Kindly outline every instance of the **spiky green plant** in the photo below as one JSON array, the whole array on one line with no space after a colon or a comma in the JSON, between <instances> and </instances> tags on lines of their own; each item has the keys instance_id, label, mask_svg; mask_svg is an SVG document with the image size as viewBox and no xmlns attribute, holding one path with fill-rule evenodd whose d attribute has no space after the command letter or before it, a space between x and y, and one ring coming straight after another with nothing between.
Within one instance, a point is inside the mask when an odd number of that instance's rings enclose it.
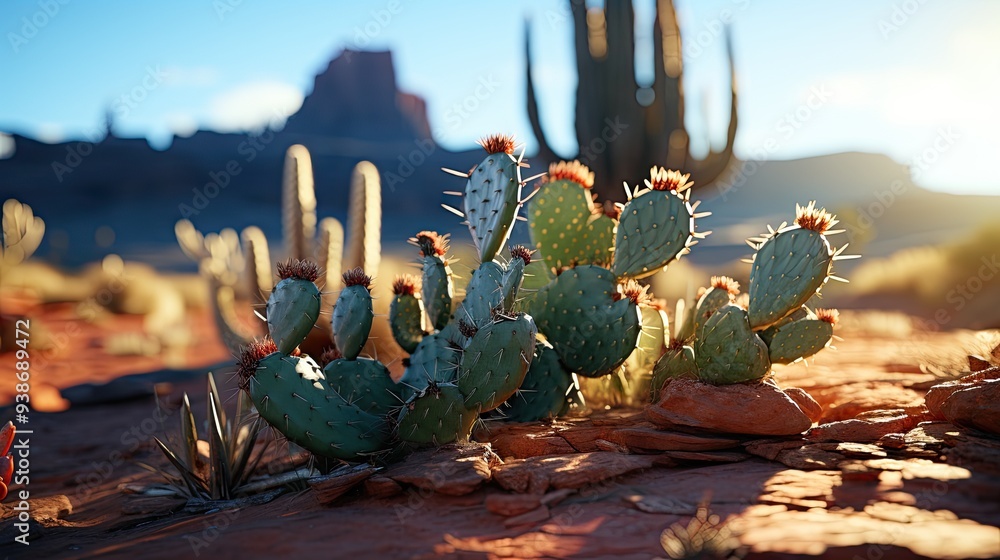
<instances>
[{"instance_id":1,"label":"spiky green plant","mask_svg":"<svg viewBox=\"0 0 1000 560\"><path fill-rule=\"evenodd\" d=\"M228 500L236 497L255 471L266 451L267 443L254 454L259 432L263 425L259 417L253 414L249 396L239 392L235 416L227 418L213 374L209 372L207 381L208 405L207 415L208 433L204 440L200 440L195 419L188 396L184 394L180 411L181 430L176 442L170 446L159 438L154 438L157 445L174 468L176 473L145 465L148 469L160 474L173 486L189 498L208 500ZM207 442L208 455L207 460L201 456L199 441Z\"/></svg>"},{"instance_id":2,"label":"spiky green plant","mask_svg":"<svg viewBox=\"0 0 1000 560\"><path fill-rule=\"evenodd\" d=\"M342 270L361 266L367 275L375 275L379 266L381 249L381 188L377 169L369 162L361 162L355 167L351 182L348 219L350 234L346 250L344 243L344 228L336 218L328 217L317 222L315 190L310 153L303 145L293 145L286 152L282 190L283 249L289 258L319 262L319 286L337 286ZM217 234L202 235L187 218L176 222L175 233L178 243L185 254L200 264L199 269L209 284L210 301L221 338L231 352L236 353L251 341L267 332L263 325L252 320L253 314L238 312L238 301L249 299L253 304L264 304L272 288L272 264L267 240L259 228L251 226L239 233L227 228ZM334 300L330 290L324 290L322 304L323 310L332 307ZM330 335L330 324L318 320L316 327L324 337Z\"/></svg>"},{"instance_id":3,"label":"spiky green plant","mask_svg":"<svg viewBox=\"0 0 1000 560\"><path fill-rule=\"evenodd\" d=\"M803 305L831 279L843 280L833 275L832 266L835 261L857 257L843 254L847 245L834 250L826 236L840 232L829 230L837 223L835 217L811 203L806 206L797 206L795 224L785 224L749 241L756 252L751 260L750 289L745 303L737 298L739 285L728 277L712 277L712 286L701 293L685 318L680 320L676 339L654 367L653 398L657 398L665 380L678 377L695 377L708 383L725 384L759 381L769 374L773 363L787 364L808 358L830 345L839 313L835 310L811 310Z\"/></svg>"}]
</instances>

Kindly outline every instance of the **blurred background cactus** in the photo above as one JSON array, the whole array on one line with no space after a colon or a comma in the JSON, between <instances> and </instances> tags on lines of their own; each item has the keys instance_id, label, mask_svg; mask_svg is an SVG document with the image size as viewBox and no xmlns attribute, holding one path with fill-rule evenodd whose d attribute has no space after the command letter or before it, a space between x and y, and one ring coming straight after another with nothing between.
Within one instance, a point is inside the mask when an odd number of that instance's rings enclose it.
<instances>
[{"instance_id":1,"label":"blurred background cactus","mask_svg":"<svg viewBox=\"0 0 1000 560\"><path fill-rule=\"evenodd\" d=\"M588 7L583 1L572 1L573 41L578 79L575 114L576 139L581 153L577 156L603 180L595 188L603 198L617 199L621 196L618 185L642 176L652 161L669 168L686 170L700 187L707 186L721 176L734 159L733 149L737 128L737 101L735 72L729 35L725 32L730 74L730 114L725 144L719 152L713 149L700 159L690 151L690 139L685 127L682 42L675 9L672 0L656 0L656 16L653 22L653 83L647 86L640 86L635 77L636 62L634 9L631 0L607 0L603 6ZM559 158L549 146L541 124L532 72L530 33L526 33L527 109L533 132L539 144L539 159L551 161ZM599 150L590 147L597 142L604 148Z\"/></svg>"},{"instance_id":2,"label":"blurred background cactus","mask_svg":"<svg viewBox=\"0 0 1000 560\"><path fill-rule=\"evenodd\" d=\"M302 145L293 145L286 152L282 189L282 221L284 236L281 252L289 258L319 262L320 277L317 281L323 294L323 310L333 307L333 291L325 287L339 285L342 270L359 266L369 275L377 274L381 258L381 186L377 169L369 162L358 162L351 179L348 224L348 244L345 249L344 228L338 220L329 216L317 222L315 188L309 151ZM203 236L187 218L176 222L175 233L179 245L187 256L199 263L199 271L209 285L209 300L221 338L234 355L256 337L262 336L266 331L261 321L256 321L247 304L259 307L265 303L273 285L271 251L267 238L259 228L251 226L238 233L230 228ZM329 317L318 319L306 343L308 349L318 356L331 338Z\"/></svg>"}]
</instances>

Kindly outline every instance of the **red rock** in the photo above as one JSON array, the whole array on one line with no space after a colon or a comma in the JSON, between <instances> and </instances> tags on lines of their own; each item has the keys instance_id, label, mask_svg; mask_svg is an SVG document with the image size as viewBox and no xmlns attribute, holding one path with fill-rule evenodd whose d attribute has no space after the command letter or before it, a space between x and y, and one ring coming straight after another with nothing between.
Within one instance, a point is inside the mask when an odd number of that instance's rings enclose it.
<instances>
[{"instance_id":1,"label":"red rock","mask_svg":"<svg viewBox=\"0 0 1000 560\"><path fill-rule=\"evenodd\" d=\"M520 515L536 509L542 505L541 500L542 496L535 494L517 494L495 493L487 496L484 503L487 510L493 513L507 517Z\"/></svg>"},{"instance_id":2,"label":"red rock","mask_svg":"<svg viewBox=\"0 0 1000 560\"><path fill-rule=\"evenodd\" d=\"M813 423L809 418L790 397L773 385L765 383L750 385L742 384L715 386L688 379L675 379L665 385L659 402L647 408L647 418L653 423L661 427L686 426L724 433L762 435L794 435L807 431Z\"/></svg>"},{"instance_id":3,"label":"red rock","mask_svg":"<svg viewBox=\"0 0 1000 560\"><path fill-rule=\"evenodd\" d=\"M726 449L738 446L740 442L736 439L706 436L658 430L650 427L637 427L633 428L620 428L609 433L607 437L609 441L623 445L636 452L651 451L709 451Z\"/></svg>"},{"instance_id":4,"label":"red rock","mask_svg":"<svg viewBox=\"0 0 1000 560\"><path fill-rule=\"evenodd\" d=\"M474 491L491 477L492 469L502 461L493 453L489 444L470 443L462 445L454 444L417 452L410 455L402 462L388 469L382 474L398 483L411 485L441 494L456 496L468 494Z\"/></svg>"},{"instance_id":5,"label":"red rock","mask_svg":"<svg viewBox=\"0 0 1000 560\"><path fill-rule=\"evenodd\" d=\"M955 392L947 398L941 407L941 412L947 420L955 424L967 427L971 427L995 434L1000 434L1000 380L987 380Z\"/></svg>"},{"instance_id":6,"label":"red rock","mask_svg":"<svg viewBox=\"0 0 1000 560\"><path fill-rule=\"evenodd\" d=\"M534 524L549 519L550 515L549 509L546 505L542 505L535 509L517 516L508 518L504 523L506 527L514 527L519 525Z\"/></svg>"},{"instance_id":7,"label":"red rock","mask_svg":"<svg viewBox=\"0 0 1000 560\"><path fill-rule=\"evenodd\" d=\"M503 488L516 492L525 492L541 494L551 487L556 489L577 488L638 470L646 469L653 466L656 457L648 455L634 455L606 452L594 452L560 456L544 456L510 461L494 469L493 478Z\"/></svg>"},{"instance_id":8,"label":"red rock","mask_svg":"<svg viewBox=\"0 0 1000 560\"><path fill-rule=\"evenodd\" d=\"M885 409L903 409L914 414L922 410L924 400L921 393L909 388L901 387L898 383L871 381L855 383L845 386L830 387L822 390L815 390L810 394L823 404L824 410L822 421L827 422L851 419L867 411Z\"/></svg>"},{"instance_id":9,"label":"red rock","mask_svg":"<svg viewBox=\"0 0 1000 560\"><path fill-rule=\"evenodd\" d=\"M378 475L368 478L364 483L365 492L369 496L375 498L384 498L396 495L403 491L402 487L396 482L390 478L383 476Z\"/></svg>"},{"instance_id":10,"label":"red rock","mask_svg":"<svg viewBox=\"0 0 1000 560\"><path fill-rule=\"evenodd\" d=\"M785 394L789 396L799 407L811 421L815 423L821 420L823 413L823 409L809 393L800 388L794 387L784 389Z\"/></svg>"},{"instance_id":11,"label":"red rock","mask_svg":"<svg viewBox=\"0 0 1000 560\"><path fill-rule=\"evenodd\" d=\"M812 429L807 436L812 441L861 442L865 443L879 441L885 434L905 432L916 426L919 418L902 413L880 417L869 412L865 418L846 420L824 424Z\"/></svg>"}]
</instances>

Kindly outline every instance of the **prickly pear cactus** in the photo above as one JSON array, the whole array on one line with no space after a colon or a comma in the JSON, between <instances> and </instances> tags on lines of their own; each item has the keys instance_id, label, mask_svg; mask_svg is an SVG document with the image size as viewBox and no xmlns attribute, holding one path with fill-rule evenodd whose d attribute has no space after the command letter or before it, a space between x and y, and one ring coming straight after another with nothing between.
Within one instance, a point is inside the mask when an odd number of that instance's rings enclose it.
<instances>
[{"instance_id":1,"label":"prickly pear cactus","mask_svg":"<svg viewBox=\"0 0 1000 560\"><path fill-rule=\"evenodd\" d=\"M389 372L383 364L375 360L367 358L349 359L342 358L333 360L322 369L330 387L340 395L349 403L367 413L383 416L400 407L403 403L401 396L401 387L393 381Z\"/></svg>"},{"instance_id":2,"label":"prickly pear cactus","mask_svg":"<svg viewBox=\"0 0 1000 560\"><path fill-rule=\"evenodd\" d=\"M503 309L504 297L503 287L504 267L496 262L488 261L481 264L478 269L474 270L471 278L466 288L466 295L456 310L454 319L476 327L483 326L491 321L494 310Z\"/></svg>"},{"instance_id":3,"label":"prickly pear cactus","mask_svg":"<svg viewBox=\"0 0 1000 560\"><path fill-rule=\"evenodd\" d=\"M398 418L397 433L402 441L414 445L440 445L453 442L463 442L468 440L478 415L476 411L465 408L463 394L456 385L449 383L432 383L406 402Z\"/></svg>"},{"instance_id":4,"label":"prickly pear cactus","mask_svg":"<svg viewBox=\"0 0 1000 560\"><path fill-rule=\"evenodd\" d=\"M396 278L392 285L393 298L390 304L389 319L392 334L395 340L405 352L412 354L424 336L422 325L423 321L423 308L421 300L417 298L418 286L417 279L409 275L403 275Z\"/></svg>"},{"instance_id":5,"label":"prickly pear cactus","mask_svg":"<svg viewBox=\"0 0 1000 560\"><path fill-rule=\"evenodd\" d=\"M729 384L760 380L770 371L771 364L768 355L768 347L750 327L747 311L730 303L716 311L707 321L697 336L694 349L699 378L704 381L714 384Z\"/></svg>"},{"instance_id":6,"label":"prickly pear cactus","mask_svg":"<svg viewBox=\"0 0 1000 560\"><path fill-rule=\"evenodd\" d=\"M410 394L422 391L432 382L452 382L456 377L461 356L461 348L447 336L445 331L424 336L409 358L404 362L407 365L399 384L405 387L404 394Z\"/></svg>"},{"instance_id":7,"label":"prickly pear cactus","mask_svg":"<svg viewBox=\"0 0 1000 560\"><path fill-rule=\"evenodd\" d=\"M468 344L463 351L457 378L458 387L464 396L464 403L467 408L487 412L497 407L517 391L525 377L535 348L537 330L531 317L523 314L509 317L497 312L491 322L471 333Z\"/></svg>"},{"instance_id":8,"label":"prickly pear cactus","mask_svg":"<svg viewBox=\"0 0 1000 560\"><path fill-rule=\"evenodd\" d=\"M777 327L772 334L768 342L769 356L772 363L788 364L814 355L829 345L833 337L833 328L839 317L838 310L817 309L816 314L784 323Z\"/></svg>"},{"instance_id":9,"label":"prickly pear cactus","mask_svg":"<svg viewBox=\"0 0 1000 560\"><path fill-rule=\"evenodd\" d=\"M629 202L622 209L619 223L616 232L613 271L617 277L641 278L654 274L682 255L690 251L690 247L708 233L695 233L695 219L709 214L695 214L696 206L690 203L689 176L675 171L654 167L651 171L651 178L646 181L646 188L631 194Z\"/></svg>"},{"instance_id":10,"label":"prickly pear cactus","mask_svg":"<svg viewBox=\"0 0 1000 560\"><path fill-rule=\"evenodd\" d=\"M690 346L685 346L682 341L674 340L653 367L651 386L651 397L654 402L659 399L663 385L668 379L683 378L695 379L699 378L694 349Z\"/></svg>"},{"instance_id":11,"label":"prickly pear cactus","mask_svg":"<svg viewBox=\"0 0 1000 560\"><path fill-rule=\"evenodd\" d=\"M579 391L579 386L575 376L560 361L557 353L550 344L540 339L536 345L530 367L518 391L496 410L497 415L507 420L517 422L529 422L566 414L570 407L569 393Z\"/></svg>"},{"instance_id":12,"label":"prickly pear cactus","mask_svg":"<svg viewBox=\"0 0 1000 560\"><path fill-rule=\"evenodd\" d=\"M465 216L481 262L491 262L507 241L516 215L522 203L521 192L523 184L520 176L521 158L513 156L515 146L513 137L505 135L493 135L478 142L488 153L487 157L470 172L463 198Z\"/></svg>"},{"instance_id":13,"label":"prickly pear cactus","mask_svg":"<svg viewBox=\"0 0 1000 560\"><path fill-rule=\"evenodd\" d=\"M452 273L445 256L448 250L448 241L447 236L442 236L432 231L422 231L410 240L419 247L422 260L422 272L421 291L423 303L432 330L440 330L447 324L451 315L453 292Z\"/></svg>"},{"instance_id":14,"label":"prickly pear cactus","mask_svg":"<svg viewBox=\"0 0 1000 560\"><path fill-rule=\"evenodd\" d=\"M647 296L644 288L634 286L633 290L624 293L617 288L614 277L607 269L593 265L582 265L565 270L553 281L538 291L532 305L532 314L539 329L558 352L564 364L579 375L597 378L616 369L625 361L635 348L640 329L638 303L644 303Z\"/></svg>"},{"instance_id":15,"label":"prickly pear cactus","mask_svg":"<svg viewBox=\"0 0 1000 560\"><path fill-rule=\"evenodd\" d=\"M757 243L750 275L749 295L750 299L749 312L750 324L756 330L766 329L806 303L832 276L832 266L834 261L847 246L835 252L826 236L835 232L828 229L837 223L834 215L815 207L815 202L811 202L807 207L797 206L795 223L751 240Z\"/></svg>"},{"instance_id":16,"label":"prickly pear cactus","mask_svg":"<svg viewBox=\"0 0 1000 560\"><path fill-rule=\"evenodd\" d=\"M692 333L698 333L711 315L724 306L734 302L736 297L739 293L739 283L727 276L712 276L711 285L698 300L692 318Z\"/></svg>"},{"instance_id":17,"label":"prickly pear cactus","mask_svg":"<svg viewBox=\"0 0 1000 560\"><path fill-rule=\"evenodd\" d=\"M611 250L614 237L607 232L608 221L603 221L594 228L592 223L603 213L595 204L591 189L594 183L594 174L584 165L574 161L551 164L545 181L529 203L527 215L532 242L550 270L558 270L573 264L609 263L612 257Z\"/></svg>"},{"instance_id":18,"label":"prickly pear cactus","mask_svg":"<svg viewBox=\"0 0 1000 560\"><path fill-rule=\"evenodd\" d=\"M302 342L313 327L320 312L321 295L314 282L319 274L318 267L310 261L291 260L278 264L277 270L281 280L275 287L267 303L266 314L268 327L278 349L282 354L289 354Z\"/></svg>"},{"instance_id":19,"label":"prickly pear cactus","mask_svg":"<svg viewBox=\"0 0 1000 560\"><path fill-rule=\"evenodd\" d=\"M346 287L341 291L333 311L332 322L333 337L337 347L347 360L357 359L369 336L374 316L370 291L371 278L365 274L363 269L359 267L344 273L343 278Z\"/></svg>"},{"instance_id":20,"label":"prickly pear cactus","mask_svg":"<svg viewBox=\"0 0 1000 560\"><path fill-rule=\"evenodd\" d=\"M523 245L518 245L511 248L510 253L511 259L507 264L502 277L501 284L501 288L503 300L503 309L506 311L513 311L518 300L518 295L524 276L525 267L531 262L533 252Z\"/></svg>"},{"instance_id":21,"label":"prickly pear cactus","mask_svg":"<svg viewBox=\"0 0 1000 560\"><path fill-rule=\"evenodd\" d=\"M309 356L292 356L284 354L270 339L252 343L244 352L239 365L239 374L242 388L247 391L262 418L287 437L290 441L319 456L350 461L364 461L370 454L386 449L390 430L385 419L369 413L350 403L330 387L323 372Z\"/></svg>"}]
</instances>

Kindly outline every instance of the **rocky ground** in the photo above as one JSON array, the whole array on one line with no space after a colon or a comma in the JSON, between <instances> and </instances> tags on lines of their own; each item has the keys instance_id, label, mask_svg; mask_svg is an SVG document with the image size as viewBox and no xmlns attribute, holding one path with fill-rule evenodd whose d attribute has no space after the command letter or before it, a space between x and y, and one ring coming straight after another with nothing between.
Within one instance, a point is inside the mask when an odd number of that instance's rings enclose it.
<instances>
[{"instance_id":1,"label":"rocky ground","mask_svg":"<svg viewBox=\"0 0 1000 560\"><path fill-rule=\"evenodd\" d=\"M171 498L134 493L160 480L137 463L167 466L151 437L178 431L180 395L189 392L196 413L205 409L203 366L226 358L214 339L208 317L198 316L194 325L198 350L182 360L186 370L162 371L111 390L99 387L57 398L52 392L85 382L105 382L125 374L164 367L154 358L108 357L94 329L129 330L128 318L113 318L99 326L82 324L39 380L52 403L72 406L62 412L32 413L30 480L31 545L14 544L17 485L5 501L0 529L0 555L28 558L250 556L261 554L364 558L647 558L665 555L660 533L677 523L686 526L702 505L719 517L714 539L748 558L988 558L1000 555L1000 439L976 428L948 411L948 393L935 413L924 408L925 392L941 380L917 367L918 356L953 354L967 339L955 333L928 334L917 340L868 335L851 336L808 367L792 366L777 371L778 384L803 388L819 406L800 406L815 424L803 437L726 436L671 424L657 408L598 411L587 417L532 424L487 424L476 429L479 443L419 453L392 467L343 469L324 479L229 504L195 505ZM276 447L271 466L283 471L302 461L300 456ZM149 391L154 381L170 383L158 386L164 413L159 413ZM52 308L46 323L61 332L59 308ZM111 404L100 396L116 392L121 398ZM232 381L221 375L228 395L234 388Z\"/></svg>"}]
</instances>

